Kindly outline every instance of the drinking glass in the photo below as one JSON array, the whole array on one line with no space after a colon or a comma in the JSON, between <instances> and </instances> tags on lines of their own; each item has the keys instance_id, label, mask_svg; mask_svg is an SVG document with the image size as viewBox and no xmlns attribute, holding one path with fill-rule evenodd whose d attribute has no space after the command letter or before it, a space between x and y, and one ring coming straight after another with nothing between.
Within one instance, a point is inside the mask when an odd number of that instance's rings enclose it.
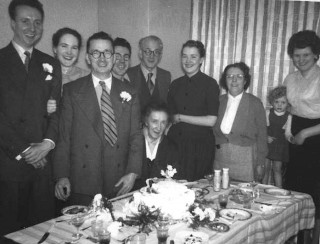
<instances>
[{"instance_id":1,"label":"drinking glass","mask_svg":"<svg viewBox=\"0 0 320 244\"><path fill-rule=\"evenodd\" d=\"M225 208L226 208L228 201L228 196L230 195L226 194L221 194L218 196L220 208L224 209Z\"/></svg>"},{"instance_id":2,"label":"drinking glass","mask_svg":"<svg viewBox=\"0 0 320 244\"><path fill-rule=\"evenodd\" d=\"M169 236L168 232L169 228L166 226L160 226L157 228L157 232L158 244L165 244L167 243L167 239Z\"/></svg>"},{"instance_id":3,"label":"drinking glass","mask_svg":"<svg viewBox=\"0 0 320 244\"><path fill-rule=\"evenodd\" d=\"M102 229L103 225L103 220L92 220L91 223L91 228L93 236L94 237L98 237L98 232Z\"/></svg>"},{"instance_id":4,"label":"drinking glass","mask_svg":"<svg viewBox=\"0 0 320 244\"><path fill-rule=\"evenodd\" d=\"M73 238L80 239L81 235L79 231L79 229L85 221L85 219L86 215L82 213L83 214L77 214L72 217L70 223L76 227L77 231L77 233L72 236Z\"/></svg>"},{"instance_id":5,"label":"drinking glass","mask_svg":"<svg viewBox=\"0 0 320 244\"><path fill-rule=\"evenodd\" d=\"M158 225L161 226L168 226L170 222L169 216L161 214L160 214L158 218Z\"/></svg>"},{"instance_id":6,"label":"drinking glass","mask_svg":"<svg viewBox=\"0 0 320 244\"><path fill-rule=\"evenodd\" d=\"M99 244L109 244L111 239L111 233L105 228L101 228L98 232L98 236Z\"/></svg>"},{"instance_id":7,"label":"drinking glass","mask_svg":"<svg viewBox=\"0 0 320 244\"><path fill-rule=\"evenodd\" d=\"M130 238L129 239L127 242L127 243L134 244L146 244L146 234L144 233L139 233L135 235Z\"/></svg>"}]
</instances>

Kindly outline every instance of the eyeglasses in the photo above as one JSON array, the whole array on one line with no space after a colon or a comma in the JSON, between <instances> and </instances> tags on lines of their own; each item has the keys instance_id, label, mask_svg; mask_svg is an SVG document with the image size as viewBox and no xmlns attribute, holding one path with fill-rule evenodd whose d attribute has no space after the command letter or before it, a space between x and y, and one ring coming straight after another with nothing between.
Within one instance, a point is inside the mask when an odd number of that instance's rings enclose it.
<instances>
[{"instance_id":1,"label":"eyeglasses","mask_svg":"<svg viewBox=\"0 0 320 244\"><path fill-rule=\"evenodd\" d=\"M233 74L229 75L226 75L226 78L230 80L233 80L235 78L240 79L244 79L244 75L242 74Z\"/></svg>"},{"instance_id":2,"label":"eyeglasses","mask_svg":"<svg viewBox=\"0 0 320 244\"><path fill-rule=\"evenodd\" d=\"M121 55L120 53L116 53L114 54L116 59L116 60L120 60L124 59L124 61L129 61L130 59L130 55L128 54Z\"/></svg>"},{"instance_id":3,"label":"eyeglasses","mask_svg":"<svg viewBox=\"0 0 320 244\"><path fill-rule=\"evenodd\" d=\"M153 54L155 56L160 56L162 53L162 51L158 49L152 51L149 49L145 49L147 50L143 50L144 54L147 56L151 56Z\"/></svg>"},{"instance_id":4,"label":"eyeglasses","mask_svg":"<svg viewBox=\"0 0 320 244\"><path fill-rule=\"evenodd\" d=\"M90 53L90 54L93 58L98 59L100 58L103 53L104 58L109 59L113 56L113 53L108 50L105 50L101 52L97 50L95 50Z\"/></svg>"}]
</instances>

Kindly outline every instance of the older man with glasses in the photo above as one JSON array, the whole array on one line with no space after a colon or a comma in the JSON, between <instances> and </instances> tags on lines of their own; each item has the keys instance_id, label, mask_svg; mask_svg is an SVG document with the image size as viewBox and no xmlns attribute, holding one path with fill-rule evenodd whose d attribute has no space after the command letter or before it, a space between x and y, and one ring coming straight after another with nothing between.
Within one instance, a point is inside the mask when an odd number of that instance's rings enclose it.
<instances>
[{"instance_id":1,"label":"older man with glasses","mask_svg":"<svg viewBox=\"0 0 320 244\"><path fill-rule=\"evenodd\" d=\"M132 84L137 90L139 94L139 98L142 110L151 102L156 102L158 103L167 101L167 97L169 86L171 82L171 76L170 72L160 68L158 66L161 60L163 49L163 44L160 38L154 35L150 35L141 39L139 42L139 56L141 63L138 65L128 69L128 75Z\"/></svg>"},{"instance_id":2,"label":"older man with glasses","mask_svg":"<svg viewBox=\"0 0 320 244\"><path fill-rule=\"evenodd\" d=\"M99 32L94 34L88 39L86 59L91 68L91 74L64 85L62 106L59 124L59 131L60 135L54 157L54 176L57 181L55 188L56 197L61 200L68 201L68 204L76 204L89 205L95 194L100 193L109 198L129 192L133 186L136 178L141 172L143 145L143 138L140 128L140 108L137 95L132 87L111 75L111 70L117 57L114 51L112 38L106 32Z\"/></svg>"}]
</instances>

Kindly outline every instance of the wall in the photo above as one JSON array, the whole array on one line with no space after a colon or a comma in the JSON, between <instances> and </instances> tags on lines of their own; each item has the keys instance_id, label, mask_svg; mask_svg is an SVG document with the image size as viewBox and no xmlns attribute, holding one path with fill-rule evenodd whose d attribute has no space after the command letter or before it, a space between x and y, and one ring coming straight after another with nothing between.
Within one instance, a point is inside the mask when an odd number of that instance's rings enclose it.
<instances>
[{"instance_id":1,"label":"wall","mask_svg":"<svg viewBox=\"0 0 320 244\"><path fill-rule=\"evenodd\" d=\"M138 64L139 60L137 54L139 39L147 35L154 34L158 36L163 40L164 46L164 52L160 66L168 70L172 73L173 79L182 75L180 64L180 51L182 44L189 39L190 25L191 0L53 0L39 0L43 3L45 14L44 31L43 36L37 46L38 49L52 55L51 39L52 35L57 29L67 26L75 29L79 31L83 38L84 44L89 36L93 33L99 30L106 31L114 37L122 37L127 39L132 45L132 65ZM7 10L10 0L0 0L0 47L6 46L12 38L12 31L10 27L10 22ZM83 48L79 60L79 66L85 67L84 54L85 48Z\"/></svg>"},{"instance_id":2,"label":"wall","mask_svg":"<svg viewBox=\"0 0 320 244\"><path fill-rule=\"evenodd\" d=\"M68 26L77 30L82 35L84 43L90 35L98 30L98 19L97 15L98 9L98 0L53 0L40 0L43 4L45 16L43 37L37 45L38 49L48 54L52 55L52 47L51 42L52 34L60 28ZM13 37L13 33L10 26L10 21L8 13L8 6L11 1L5 0L0 0L0 48L6 46ZM81 67L87 67L85 61L84 56L85 48L82 48L79 59L78 65Z\"/></svg>"},{"instance_id":3,"label":"wall","mask_svg":"<svg viewBox=\"0 0 320 244\"><path fill-rule=\"evenodd\" d=\"M99 29L105 31L115 37L122 37L128 40L132 47L132 67L140 62L137 54L139 38L153 34L159 36L162 40L164 44L164 50L161 62L159 66L170 71L172 75L173 79L177 78L182 75L180 63L180 52L182 44L189 39L190 25L191 0L99 0Z\"/></svg>"}]
</instances>

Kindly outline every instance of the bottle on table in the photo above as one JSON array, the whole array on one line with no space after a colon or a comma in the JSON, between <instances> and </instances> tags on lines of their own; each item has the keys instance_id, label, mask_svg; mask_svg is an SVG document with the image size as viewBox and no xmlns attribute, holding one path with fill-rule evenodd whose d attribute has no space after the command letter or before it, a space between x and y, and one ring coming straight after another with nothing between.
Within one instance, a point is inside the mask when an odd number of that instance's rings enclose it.
<instances>
[{"instance_id":1,"label":"bottle on table","mask_svg":"<svg viewBox=\"0 0 320 244\"><path fill-rule=\"evenodd\" d=\"M216 192L220 191L221 187L221 170L214 170L214 187L213 187Z\"/></svg>"},{"instance_id":2,"label":"bottle on table","mask_svg":"<svg viewBox=\"0 0 320 244\"><path fill-rule=\"evenodd\" d=\"M222 179L222 189L228 189L229 185L229 168L223 168Z\"/></svg>"}]
</instances>

